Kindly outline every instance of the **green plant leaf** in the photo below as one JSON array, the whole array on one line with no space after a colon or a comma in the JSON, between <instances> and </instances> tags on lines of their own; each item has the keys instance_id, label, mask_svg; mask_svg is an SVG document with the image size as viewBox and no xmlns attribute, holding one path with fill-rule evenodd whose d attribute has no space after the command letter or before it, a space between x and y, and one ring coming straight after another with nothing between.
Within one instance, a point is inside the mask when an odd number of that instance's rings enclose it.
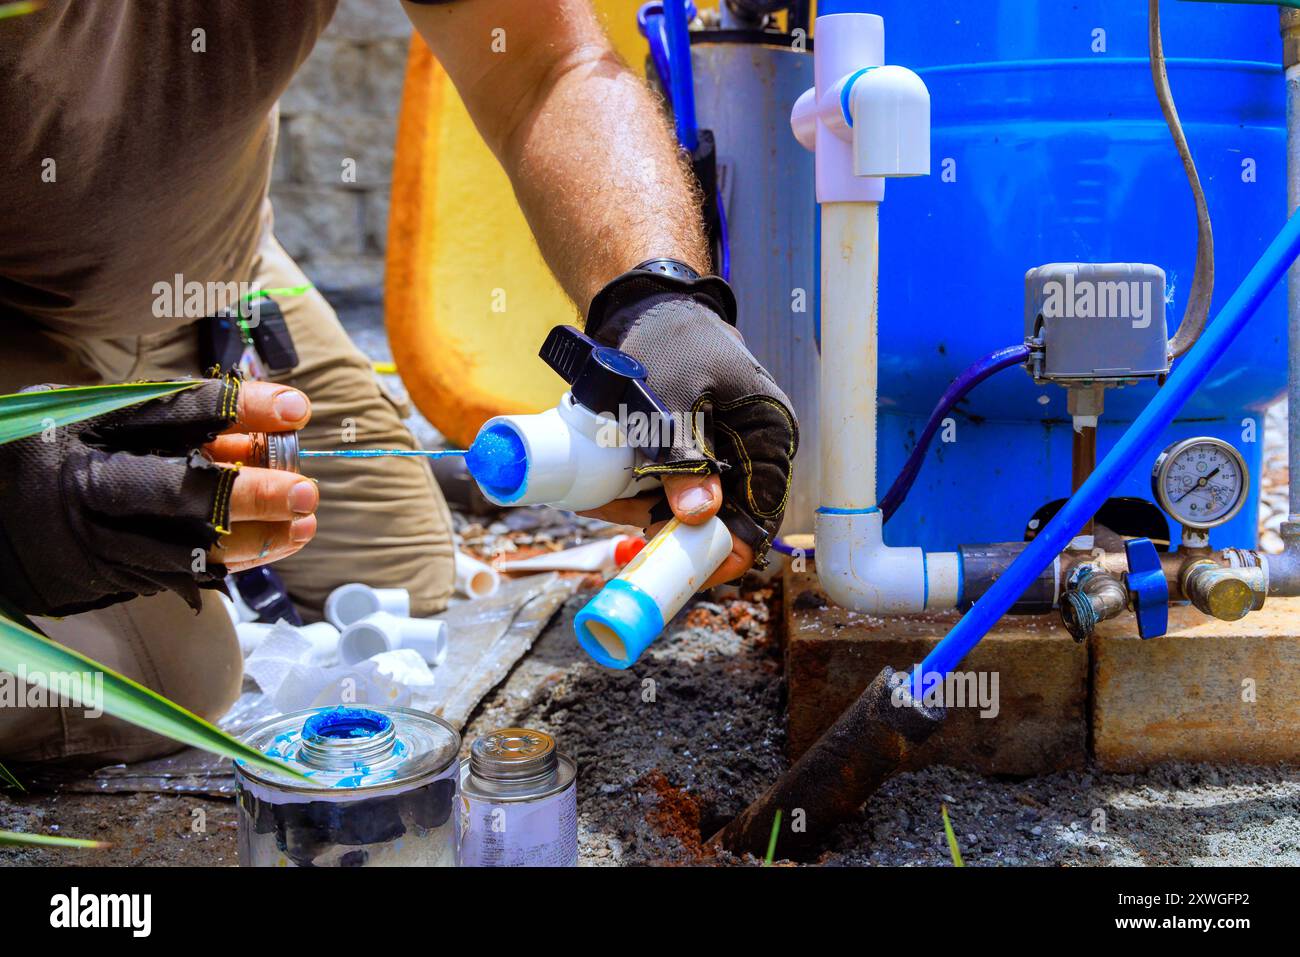
<instances>
[{"instance_id":1,"label":"green plant leaf","mask_svg":"<svg viewBox=\"0 0 1300 957\"><path fill-rule=\"evenodd\" d=\"M0 20L31 13L43 7L43 0L16 0L18 1L0 4Z\"/></svg>"},{"instance_id":2,"label":"green plant leaf","mask_svg":"<svg viewBox=\"0 0 1300 957\"><path fill-rule=\"evenodd\" d=\"M105 842L83 839L5 831L0 831L0 845L48 846L53 847L103 849L112 846Z\"/></svg>"},{"instance_id":3,"label":"green plant leaf","mask_svg":"<svg viewBox=\"0 0 1300 957\"><path fill-rule=\"evenodd\" d=\"M49 676L103 673L102 701L88 703L101 706L105 712L179 742L254 766L308 780L304 774L237 740L203 719L173 703L155 692L115 672L90 658L6 619L0 619L0 671L19 673L30 683L49 688ZM65 681L66 687L53 688L84 708L89 704L79 698L85 682Z\"/></svg>"},{"instance_id":4,"label":"green plant leaf","mask_svg":"<svg viewBox=\"0 0 1300 957\"><path fill-rule=\"evenodd\" d=\"M0 445L40 433L51 426L63 426L198 386L202 379L163 382L129 383L67 388L0 395Z\"/></svg>"},{"instance_id":5,"label":"green plant leaf","mask_svg":"<svg viewBox=\"0 0 1300 957\"><path fill-rule=\"evenodd\" d=\"M781 809L778 808L775 813L769 839L769 843L765 857L763 866L771 866L774 860L776 847L782 816Z\"/></svg>"},{"instance_id":6,"label":"green plant leaf","mask_svg":"<svg viewBox=\"0 0 1300 957\"><path fill-rule=\"evenodd\" d=\"M945 804L941 804L941 814L948 844L953 863L955 867L964 867L964 863L960 851L956 836L950 821L947 809Z\"/></svg>"},{"instance_id":7,"label":"green plant leaf","mask_svg":"<svg viewBox=\"0 0 1300 957\"><path fill-rule=\"evenodd\" d=\"M0 764L0 786L14 787L22 791L26 790L18 779L2 764Z\"/></svg>"}]
</instances>

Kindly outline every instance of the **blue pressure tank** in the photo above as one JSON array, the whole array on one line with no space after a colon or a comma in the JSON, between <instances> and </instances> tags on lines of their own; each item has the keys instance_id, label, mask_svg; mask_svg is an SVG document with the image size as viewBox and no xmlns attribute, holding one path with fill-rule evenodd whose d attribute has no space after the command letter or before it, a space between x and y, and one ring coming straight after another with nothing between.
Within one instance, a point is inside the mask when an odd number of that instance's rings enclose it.
<instances>
[{"instance_id":1,"label":"blue pressure tank","mask_svg":"<svg viewBox=\"0 0 1300 957\"><path fill-rule=\"evenodd\" d=\"M1144 262L1161 266L1168 276L1170 334L1181 319L1195 268L1196 226L1192 193L1155 97L1148 60L1146 4L1123 0L1044 3L1033 0L878 0L872 3L824 0L821 13L860 9L884 16L887 61L916 69L932 92L932 175L888 184L881 214L880 331L881 365L880 494L901 468L927 415L950 380L976 358L1023 338L1024 273L1049 262ZM1205 190L1213 222L1216 257L1214 316L1283 222L1286 214L1284 94L1277 12L1272 6L1170 2L1163 5L1163 39L1172 90ZM947 550L962 542L1018 540L1035 508L1070 494L1071 431L1063 388L1035 385L1026 374L1012 369L978 388L957 417L956 442L936 444L906 504L887 526L888 543ZM1199 433L1223 437L1242 449L1257 484L1262 456L1262 409L1285 391L1285 291L1279 287L1166 435L1168 442ZM1154 382L1108 392L1098 443L1100 456L1155 391ZM1257 494L1213 539L1216 546L1255 544ZM1147 466L1132 472L1115 494L1151 498Z\"/></svg>"}]
</instances>

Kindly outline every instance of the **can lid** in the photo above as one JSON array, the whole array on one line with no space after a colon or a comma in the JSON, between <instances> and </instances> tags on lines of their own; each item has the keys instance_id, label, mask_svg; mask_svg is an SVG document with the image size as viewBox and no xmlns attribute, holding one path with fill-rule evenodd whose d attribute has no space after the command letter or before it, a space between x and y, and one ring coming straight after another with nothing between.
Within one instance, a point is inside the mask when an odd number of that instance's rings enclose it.
<instances>
[{"instance_id":1,"label":"can lid","mask_svg":"<svg viewBox=\"0 0 1300 957\"><path fill-rule=\"evenodd\" d=\"M299 791L358 789L388 789L435 775L453 765L460 747L460 736L450 725L432 715L416 710L375 705L363 707L342 706L301 711L280 716L257 725L244 736L245 742L308 776L308 782L283 774L237 763L240 776L286 790Z\"/></svg>"},{"instance_id":2,"label":"can lid","mask_svg":"<svg viewBox=\"0 0 1300 957\"><path fill-rule=\"evenodd\" d=\"M476 739L470 749L470 771L475 777L486 781L515 784L543 782L555 776L559 765L558 754L554 739L546 733L526 728L508 728L491 732Z\"/></svg>"}]
</instances>

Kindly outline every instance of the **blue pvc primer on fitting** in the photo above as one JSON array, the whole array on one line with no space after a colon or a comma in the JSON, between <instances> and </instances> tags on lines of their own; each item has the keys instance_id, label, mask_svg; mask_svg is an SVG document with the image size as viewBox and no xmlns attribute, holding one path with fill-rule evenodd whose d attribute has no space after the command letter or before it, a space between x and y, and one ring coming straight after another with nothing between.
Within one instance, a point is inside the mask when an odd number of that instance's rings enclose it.
<instances>
[{"instance_id":1,"label":"blue pvc primer on fitting","mask_svg":"<svg viewBox=\"0 0 1300 957\"><path fill-rule=\"evenodd\" d=\"M498 424L481 431L465 455L465 462L469 471L478 484L500 500L509 501L522 495L526 487L527 455L522 439L515 431L507 426Z\"/></svg>"},{"instance_id":2,"label":"blue pvc primer on fitting","mask_svg":"<svg viewBox=\"0 0 1300 957\"><path fill-rule=\"evenodd\" d=\"M344 738L368 738L387 731L393 722L387 715L369 709L340 706L315 713L304 722L302 732L303 739Z\"/></svg>"},{"instance_id":3,"label":"blue pvc primer on fitting","mask_svg":"<svg viewBox=\"0 0 1300 957\"><path fill-rule=\"evenodd\" d=\"M598 664L615 669L628 669L664 629L665 622L657 604L646 592L624 579L614 578L576 614L574 624L579 644Z\"/></svg>"}]
</instances>

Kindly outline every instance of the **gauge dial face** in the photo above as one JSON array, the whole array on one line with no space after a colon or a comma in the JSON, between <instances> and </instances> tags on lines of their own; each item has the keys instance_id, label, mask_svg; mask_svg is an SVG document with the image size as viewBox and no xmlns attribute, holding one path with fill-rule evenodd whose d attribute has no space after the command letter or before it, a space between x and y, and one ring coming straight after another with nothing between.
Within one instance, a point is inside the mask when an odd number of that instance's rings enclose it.
<instances>
[{"instance_id":1,"label":"gauge dial face","mask_svg":"<svg viewBox=\"0 0 1300 957\"><path fill-rule=\"evenodd\" d=\"M1158 459L1153 474L1153 490L1160 504L1168 513L1185 526L1204 529L1220 525L1232 518L1244 504L1249 487L1248 473L1242 456L1232 445L1219 439L1206 437L1184 440L1169 447Z\"/></svg>"}]
</instances>

